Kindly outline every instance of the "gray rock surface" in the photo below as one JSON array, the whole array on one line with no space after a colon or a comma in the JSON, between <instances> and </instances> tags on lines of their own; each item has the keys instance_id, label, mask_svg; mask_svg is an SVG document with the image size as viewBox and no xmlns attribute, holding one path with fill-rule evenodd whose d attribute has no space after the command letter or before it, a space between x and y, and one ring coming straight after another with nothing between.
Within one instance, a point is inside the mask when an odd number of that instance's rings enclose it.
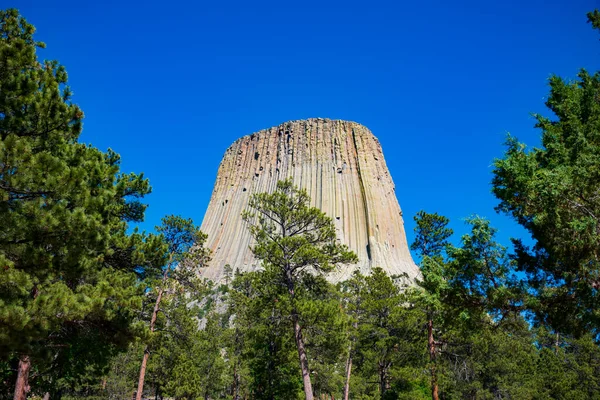
<instances>
[{"instance_id":1,"label":"gray rock surface","mask_svg":"<svg viewBox=\"0 0 600 400\"><path fill-rule=\"evenodd\" d=\"M235 270L251 271L261 267L250 251L252 239L241 215L252 193L272 192L278 180L292 177L295 184L307 190L313 204L333 219L339 239L359 256L359 264L342 266L327 276L330 281L335 282L348 278L356 268L367 275L373 267L379 266L391 274L406 273L412 281L421 274L412 259L407 244L401 210L395 194L395 187L385 162L380 142L366 127L354 122L323 119L310 119L290 122L240 138L227 149L220 165L211 199L202 224L202 231L208 234L207 246L212 250L212 261L200 274L216 282L224 280L224 266L228 264Z\"/></svg>"}]
</instances>

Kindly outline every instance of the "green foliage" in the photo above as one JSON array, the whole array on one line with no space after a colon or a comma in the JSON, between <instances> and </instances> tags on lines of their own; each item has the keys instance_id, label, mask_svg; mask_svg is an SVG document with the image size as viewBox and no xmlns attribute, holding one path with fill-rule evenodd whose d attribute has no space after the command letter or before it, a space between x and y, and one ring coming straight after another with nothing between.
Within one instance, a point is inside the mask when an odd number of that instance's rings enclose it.
<instances>
[{"instance_id":1,"label":"green foliage","mask_svg":"<svg viewBox=\"0 0 600 400\"><path fill-rule=\"evenodd\" d=\"M199 277L198 269L204 266L209 259L210 251L203 246L207 236L189 219L171 215L163 218L161 225L156 228L167 247L165 257L168 261L162 268L160 281L150 280L151 286L156 286L156 291L150 289L147 296L155 301L149 316L149 335L146 339L146 345L142 365L146 362L150 354L156 351L165 355L165 360L155 360L154 364L158 364L163 373L153 378L155 393L163 390L174 390L180 396L188 396L201 386L207 386L203 379L191 379L189 375L182 374L199 367L198 362L187 365L194 360L184 361L179 347L173 347L177 342L177 337L184 337L192 345L191 349L196 352L201 351L197 318L203 317L211 303L205 300L204 296L210 291L210 286ZM165 376L176 376L179 381L188 383L179 385L175 388L169 386L169 381L165 381ZM138 390L143 392L146 372L142 366L138 383ZM162 328L163 332L156 331L157 325ZM200 309L199 304L204 302L205 307ZM164 335L165 330L170 331L171 334ZM182 363L186 364L185 368L179 368ZM209 383L213 382L212 376Z\"/></svg>"},{"instance_id":2,"label":"green foliage","mask_svg":"<svg viewBox=\"0 0 600 400\"><path fill-rule=\"evenodd\" d=\"M330 271L339 263L353 263L357 261L356 255L345 246L336 242L335 228L331 219L318 209L310 206L310 199L306 192L293 186L292 179L277 182L276 190L272 193L254 194L248 205L254 212L245 212L243 216L256 243L252 248L254 255L263 262L264 271L258 273L266 277L265 284L271 286L281 302L284 316L289 319L298 353L303 380L304 389L307 399L312 397L311 375L321 377L326 369L317 374L309 368L310 351L306 350L305 345L317 345L318 336L312 334L317 327L318 315L328 314L333 316L330 299L325 300L321 297L327 285L323 280L312 275ZM327 386L320 382L315 388ZM340 335L339 344L344 335ZM312 359L317 360L313 353Z\"/></svg>"},{"instance_id":3,"label":"green foliage","mask_svg":"<svg viewBox=\"0 0 600 400\"><path fill-rule=\"evenodd\" d=\"M148 396L177 396L177 398L194 398L203 397L207 393L213 398L225 391L225 369L227 364L221 353L226 337L225 328L221 326L219 316L215 315L211 307L205 304L205 298L210 295L210 287L205 286L201 292L182 292L178 283L171 278L166 282L167 288L162 300L154 331L130 346L128 353L115 358L111 370L106 379L105 389L95 393L112 398L123 398L130 397L138 383L140 362L147 348L150 354L145 379L144 393ZM126 359L128 364L123 365Z\"/></svg>"},{"instance_id":4,"label":"green foliage","mask_svg":"<svg viewBox=\"0 0 600 400\"><path fill-rule=\"evenodd\" d=\"M172 292L186 292L188 296L193 296L198 300L206 293L207 287L206 282L199 278L199 269L205 267L210 259L210 250L204 247L207 237L193 221L179 216L171 215L162 218L162 224L155 229L167 245L167 251L164 257L167 261L162 268L162 282L157 285Z\"/></svg>"},{"instance_id":5,"label":"green foliage","mask_svg":"<svg viewBox=\"0 0 600 400\"><path fill-rule=\"evenodd\" d=\"M486 313L493 318L499 318L508 312L521 310L520 306L524 294L520 289L519 282L512 276L513 266L507 255L506 248L495 241L496 229L492 228L487 220L477 217L471 217L466 220L467 224L471 226L471 233L462 236L460 247L448 246L448 284L449 288L447 302L456 306L470 309L472 313Z\"/></svg>"},{"instance_id":6,"label":"green foliage","mask_svg":"<svg viewBox=\"0 0 600 400\"><path fill-rule=\"evenodd\" d=\"M509 324L506 319L502 325L492 323L480 326L477 330L458 327L445 331L439 350L439 367L440 393L447 398L455 399L504 398L534 399L538 390L537 381L537 352L533 342L534 338L525 321L517 316Z\"/></svg>"},{"instance_id":7,"label":"green foliage","mask_svg":"<svg viewBox=\"0 0 600 400\"><path fill-rule=\"evenodd\" d=\"M165 392L171 394L177 398L193 399L198 398L214 398L224 391L227 378L225 374L227 367L221 351L223 345L222 341L224 337L223 329L214 315L210 315L203 330L198 330L197 324L193 327L194 331L186 342L180 344L181 347L178 352L179 356L173 366L170 379L165 388Z\"/></svg>"},{"instance_id":8,"label":"green foliage","mask_svg":"<svg viewBox=\"0 0 600 400\"><path fill-rule=\"evenodd\" d=\"M126 352L120 353L113 358L108 371L102 378L102 385L94 387L100 390L94 393L105 399L116 400L131 398L132 393L138 378L139 370L139 360L141 359L144 349L142 344L138 341L131 344ZM84 397L80 393L76 393L74 397Z\"/></svg>"},{"instance_id":9,"label":"green foliage","mask_svg":"<svg viewBox=\"0 0 600 400\"><path fill-rule=\"evenodd\" d=\"M236 355L236 359L245 365L237 369L247 369L247 381L239 383L256 399L292 399L300 396L302 387L293 335L290 329L289 310L289 301L286 302L279 288L270 282L271 275L264 272L255 272L244 274L238 274L235 278L228 298L229 310L234 326L233 342L230 352Z\"/></svg>"},{"instance_id":10,"label":"green foliage","mask_svg":"<svg viewBox=\"0 0 600 400\"><path fill-rule=\"evenodd\" d=\"M588 23L591 23L593 28L596 29L600 29L600 13L597 9L595 10L587 13L588 21Z\"/></svg>"},{"instance_id":11,"label":"green foliage","mask_svg":"<svg viewBox=\"0 0 600 400\"><path fill-rule=\"evenodd\" d=\"M109 149L106 153L77 141L82 127L83 112L72 101L65 68L55 61L38 62L36 48L44 46L33 38L34 28L14 10L0 11L0 221L0 267L0 359L6 360L26 353L31 357L39 384L54 388L80 384L78 376L84 371L76 366L85 359L87 365L103 365L116 350L125 346L136 335L135 316L141 304L144 288L139 279L162 263L163 244L160 238L129 231L127 223L141 221L146 207L139 200L151 190L143 175L120 173L120 157Z\"/></svg>"},{"instance_id":12,"label":"green foliage","mask_svg":"<svg viewBox=\"0 0 600 400\"><path fill-rule=\"evenodd\" d=\"M311 375L315 396L324 396L329 397L342 395L340 390L343 386L344 366L345 357L348 344L346 332L348 328L348 321L345 315L340 312L340 295L334 286L325 281L323 277L306 276L301 285L302 291L297 298L298 312L300 316L300 324L303 328L305 342L310 363Z\"/></svg>"},{"instance_id":13,"label":"green foliage","mask_svg":"<svg viewBox=\"0 0 600 400\"><path fill-rule=\"evenodd\" d=\"M208 260L209 253L203 246L208 236L202 232L199 227L195 225L192 219L186 219L181 216L170 215L163 218L160 226L156 227L156 231L160 233L163 237L168 246L167 251L171 262L178 264L189 261L196 265L204 265Z\"/></svg>"},{"instance_id":14,"label":"green foliage","mask_svg":"<svg viewBox=\"0 0 600 400\"><path fill-rule=\"evenodd\" d=\"M420 212L415 218L417 235L412 247L422 256L423 279L418 282L420 288L411 294L415 307L423 309L432 327L430 350L432 381L438 383L441 396L453 398L528 398L535 390L533 383L519 375L534 368L536 353L528 326L520 315L525 296L521 283L513 276L514 266L507 256L506 249L495 241L496 230L490 226L489 222L479 217L473 217L466 220L471 229L470 233L462 236L460 246L452 246L448 240L453 232L447 226L450 220L439 215Z\"/></svg>"},{"instance_id":15,"label":"green foliage","mask_svg":"<svg viewBox=\"0 0 600 400\"><path fill-rule=\"evenodd\" d=\"M518 312L524 309L523 304L526 297L522 283L514 275L514 265L507 255L507 250L495 240L496 231L487 220L475 216L467 219L466 223L470 226L471 232L462 236L460 246L453 246L447 240L453 232L447 227L449 220L439 215L420 212L415 218L417 224L415 230L417 234L412 246L422 257L422 267L423 279L418 282L419 286L424 289L420 296L421 304L425 304L433 315L443 309L444 313L465 319L473 317L479 321L485 314L492 318L499 318L509 312Z\"/></svg>"},{"instance_id":16,"label":"green foliage","mask_svg":"<svg viewBox=\"0 0 600 400\"><path fill-rule=\"evenodd\" d=\"M408 396L405 398L422 398L418 395L420 382L424 377L423 373L426 357L426 342L418 340L422 332L422 322L424 317L419 310L410 306L410 300L397 280L391 278L380 268L374 268L371 275L365 277L356 271L350 280L339 285L344 294L347 310L354 327L352 334L356 339L354 354L355 374L350 391L352 398L397 398L397 396Z\"/></svg>"},{"instance_id":17,"label":"green foliage","mask_svg":"<svg viewBox=\"0 0 600 400\"><path fill-rule=\"evenodd\" d=\"M556 76L550 78L550 93L546 105L556 115L554 120L538 114L536 127L542 131L542 147L529 150L513 137L509 137L504 158L495 161L493 192L500 201L498 210L510 215L530 233L535 242L531 249L520 240L514 239L516 258L520 270L525 272L538 300L537 313L539 320L561 331L582 334L589 329L597 332L600 327L599 287L600 283L600 220L600 126L600 74L581 70L576 82L567 82ZM590 17L597 18L597 12Z\"/></svg>"},{"instance_id":18,"label":"green foliage","mask_svg":"<svg viewBox=\"0 0 600 400\"><path fill-rule=\"evenodd\" d=\"M415 232L415 239L410 248L416 252L421 258L421 265L422 279L417 282L420 287L425 290L415 292L414 295L419 304L424 307L429 319L434 319L442 310L446 295L449 289L448 276L445 253L449 245L448 239L453 235L452 229L448 228L449 221L446 217L438 215L437 213L429 214L420 210L414 218L416 223Z\"/></svg>"},{"instance_id":19,"label":"green foliage","mask_svg":"<svg viewBox=\"0 0 600 400\"><path fill-rule=\"evenodd\" d=\"M257 194L253 195L249 203L249 208L255 211L244 213L244 220L248 223L251 234L256 239L256 244L252 249L255 256L264 262L264 268L275 267L279 272L281 281L288 285L299 276L308 271L319 272L329 272L339 263L349 263L356 262L356 255L348 250L346 246L339 245L336 241L335 228L330 218L317 208L310 206L310 199L306 192L295 187L290 179L278 182L275 192Z\"/></svg>"},{"instance_id":20,"label":"green foliage","mask_svg":"<svg viewBox=\"0 0 600 400\"><path fill-rule=\"evenodd\" d=\"M557 334L551 334L542 328L536 331L537 344L540 348L538 362L541 399L600 399L600 379L598 374L600 370L600 348L590 335L585 335L580 338L562 337L557 341Z\"/></svg>"},{"instance_id":21,"label":"green foliage","mask_svg":"<svg viewBox=\"0 0 600 400\"><path fill-rule=\"evenodd\" d=\"M421 210L415 215L414 219L416 223L415 232L415 239L410 248L415 251L423 258L427 257L437 259L443 256L445 250L449 244L448 240L453 234L452 229L448 228L449 219L436 213L432 214L427 213Z\"/></svg>"}]
</instances>

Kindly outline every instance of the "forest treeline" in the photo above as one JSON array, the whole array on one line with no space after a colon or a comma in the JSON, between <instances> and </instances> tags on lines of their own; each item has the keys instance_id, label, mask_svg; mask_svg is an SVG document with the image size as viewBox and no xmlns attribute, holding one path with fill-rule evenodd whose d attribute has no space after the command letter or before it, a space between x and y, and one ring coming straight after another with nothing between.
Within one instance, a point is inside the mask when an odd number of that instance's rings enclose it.
<instances>
[{"instance_id":1,"label":"forest treeline","mask_svg":"<svg viewBox=\"0 0 600 400\"><path fill-rule=\"evenodd\" d=\"M334 285L325 279L329 270L356 262L356 255L338 243L332 220L310 204L307 194L288 180L279 182L274 193L254 194L243 217L255 241L252 251L263 267L259 272L240 273L234 264L225 266L226 280L217 284L200 278L198 272L210 259L203 234L192 220L168 215L153 234L130 229L145 216L143 198L152 189L143 174L120 172L120 155L78 142L84 114L72 101L65 68L56 61L39 61L35 50L46 45L33 39L35 29L14 9L0 11L0 382L0 398L7 399L324 399L600 399L600 74L581 70L574 82L552 76L546 104L554 117L536 116L542 146L531 149L509 136L505 155L494 163L492 189L499 201L497 210L508 215L527 230L532 240L514 239L510 248L498 243L491 223L477 216L467 218L468 233L456 239L445 216L421 211L416 216L415 240L411 247L419 261L423 277L413 284L403 276L388 276L382 267ZM600 28L600 12L592 11L587 18L595 29Z\"/></svg>"}]
</instances>

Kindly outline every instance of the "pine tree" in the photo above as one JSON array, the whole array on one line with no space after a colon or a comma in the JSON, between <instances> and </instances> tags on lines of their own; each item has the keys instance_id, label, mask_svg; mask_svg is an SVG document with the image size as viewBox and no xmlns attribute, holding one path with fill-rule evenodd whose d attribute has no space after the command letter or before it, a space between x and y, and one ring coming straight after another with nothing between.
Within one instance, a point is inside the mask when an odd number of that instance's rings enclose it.
<instances>
[{"instance_id":1,"label":"pine tree","mask_svg":"<svg viewBox=\"0 0 600 400\"><path fill-rule=\"evenodd\" d=\"M158 283L156 290L157 294L150 320L149 329L152 334L155 330L157 318L163 297L169 288L174 289L178 286L188 290L188 295L201 291L203 286L198 280L197 269L203 267L209 261L209 251L203 247L207 236L195 225L191 219L187 219L177 216L168 216L163 218L162 225L156 228L167 245L167 252L164 256L167 260L162 272L162 277ZM136 394L136 400L141 400L143 392L145 375L151 347L146 346L142 360ZM178 294L185 300L187 296L180 290Z\"/></svg>"},{"instance_id":2,"label":"pine tree","mask_svg":"<svg viewBox=\"0 0 600 400\"><path fill-rule=\"evenodd\" d=\"M376 390L380 399L396 398L401 392L412 392L412 382L399 379L405 369L421 368L422 352L417 349L422 315L410 305L410 301L406 294L406 287L402 287L400 280L389 276L380 268L376 267L372 270L371 274L362 278L360 274L356 274L359 283L360 303L357 324L358 331L357 336L356 352L361 361L357 366L357 372L366 377L368 381L377 383ZM394 388L394 380L401 386L398 390ZM418 398L416 394L412 393L413 398Z\"/></svg>"},{"instance_id":3,"label":"pine tree","mask_svg":"<svg viewBox=\"0 0 600 400\"><path fill-rule=\"evenodd\" d=\"M343 395L343 400L349 400L350 396L350 384L354 359L356 353L356 349L358 337L358 326L363 314L362 299L364 288L364 276L359 271L355 271L351 278L338 284L338 289L342 296L341 305L348 319L348 326L347 330L348 340L348 344L347 357L345 363L345 371Z\"/></svg>"},{"instance_id":4,"label":"pine tree","mask_svg":"<svg viewBox=\"0 0 600 400\"><path fill-rule=\"evenodd\" d=\"M194 310L187 308L179 308L178 325L184 327L180 337L171 333L171 339L175 341L170 347L176 355L176 360L172 369L169 373L170 379L165 388L165 392L177 398L195 399L200 398L206 399L219 398L223 395L227 386L227 373L228 362L223 356L224 342L226 335L226 329L221 325L220 316L214 313L209 313L206 317L203 329L198 329L198 319L193 317Z\"/></svg>"},{"instance_id":5,"label":"pine tree","mask_svg":"<svg viewBox=\"0 0 600 400\"><path fill-rule=\"evenodd\" d=\"M540 321L562 332L571 332L581 335L590 330L598 334L600 330L599 296L600 282L600 79L599 71L592 74L582 69L576 81L568 82L557 76L552 76L549 81L550 91L546 105L555 117L549 118L540 114L535 115L542 137L542 146L529 151L513 137L509 137L504 157L495 161L493 192L500 201L498 210L510 215L530 233L534 241L533 247L529 248L520 240L515 240L516 258L520 269L527 274L529 282L537 297L536 311ZM587 15L594 28L599 28L600 15L597 10Z\"/></svg>"},{"instance_id":6,"label":"pine tree","mask_svg":"<svg viewBox=\"0 0 600 400\"><path fill-rule=\"evenodd\" d=\"M414 217L416 224L415 230L416 236L410 248L416 251L421 258L421 268L423 279L416 283L424 290L415 292L415 298L418 304L423 307L427 318L428 351L430 360L431 390L433 400L439 400L439 390L437 372L437 360L438 352L436 344L435 330L439 319L444 307L444 296L448 289L448 283L445 274L445 262L444 253L449 245L448 239L452 236L453 230L447 227L449 221L446 217L436 214L429 214L421 211Z\"/></svg>"},{"instance_id":7,"label":"pine tree","mask_svg":"<svg viewBox=\"0 0 600 400\"><path fill-rule=\"evenodd\" d=\"M254 211L244 213L244 220L248 222L250 231L257 243L252 249L255 256L262 261L266 272L272 276L274 285L284 287L290 303L291 321L302 374L306 400L313 400L313 391L300 312L297 302L297 293L300 282L311 272L318 273L331 271L337 263L349 263L356 262L356 255L337 243L335 229L331 219L318 209L310 206L309 197L306 192L295 187L290 179L278 182L275 192L252 195L249 206Z\"/></svg>"},{"instance_id":8,"label":"pine tree","mask_svg":"<svg viewBox=\"0 0 600 400\"><path fill-rule=\"evenodd\" d=\"M438 383L441 365L448 362L448 355L455 358L454 365L460 358L464 363L464 369L470 370L466 361L473 359L463 350L476 344L492 326L500 328L505 321L514 321L525 308L527 294L522 285L513 275L514 267L508 257L506 249L495 241L496 230L490 226L489 222L479 217L472 217L465 220L471 228L470 233L462 236L460 246L450 245L449 240L453 231L447 227L449 220L437 214L429 214L421 211L416 216L415 241L411 246L421 257L421 267L424 278L418 282L420 290L416 290L414 296L415 306L423 308L427 316L428 344L430 363L432 399L439 398L440 392Z\"/></svg>"},{"instance_id":9,"label":"pine tree","mask_svg":"<svg viewBox=\"0 0 600 400\"><path fill-rule=\"evenodd\" d=\"M228 319L232 320L236 343L233 344L233 352L238 359L236 388L239 396L240 386L247 387L252 399L281 400L298 398L302 391L302 384L298 378L297 352L293 335L289 325L289 302L285 301L285 293L278 287L272 284L272 276L266 271L236 274L228 299ZM247 371L247 382L243 382L242 377L246 374L241 371Z\"/></svg>"},{"instance_id":10,"label":"pine tree","mask_svg":"<svg viewBox=\"0 0 600 400\"><path fill-rule=\"evenodd\" d=\"M159 239L127 231L128 223L142 220L146 206L139 199L150 192L149 182L140 174L124 174L119 171L120 157L112 151L102 152L92 146L77 142L82 128L83 112L72 101L65 68L55 61L39 62L35 51L45 45L33 39L34 29L15 9L0 12L0 221L0 343L0 357L5 358L17 357L19 361L14 399L24 399L29 388L28 377L30 369L48 365L58 354L76 346L75 341L101 330L108 343L126 344L132 337L134 311L140 304L143 288L139 280L143 272L160 263L162 243ZM87 355L89 363L106 361L102 351L105 342L100 342L97 347L76 355Z\"/></svg>"}]
</instances>

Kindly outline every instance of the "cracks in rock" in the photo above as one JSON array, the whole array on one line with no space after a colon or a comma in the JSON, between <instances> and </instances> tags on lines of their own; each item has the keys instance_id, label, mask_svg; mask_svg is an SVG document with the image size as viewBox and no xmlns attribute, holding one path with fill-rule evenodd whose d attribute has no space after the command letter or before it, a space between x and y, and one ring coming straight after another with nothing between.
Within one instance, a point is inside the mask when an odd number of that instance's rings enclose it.
<instances>
[{"instance_id":1,"label":"cracks in rock","mask_svg":"<svg viewBox=\"0 0 600 400\"><path fill-rule=\"evenodd\" d=\"M361 171L359 155L355 130L352 126L352 138L355 151L356 159L356 166L360 189L361 193L361 197L363 204L365 215L365 222L367 234L367 242L366 249L367 255L369 262L370 266L372 262L371 245L370 241L371 231L369 224L369 214L368 205L363 177Z\"/></svg>"}]
</instances>

